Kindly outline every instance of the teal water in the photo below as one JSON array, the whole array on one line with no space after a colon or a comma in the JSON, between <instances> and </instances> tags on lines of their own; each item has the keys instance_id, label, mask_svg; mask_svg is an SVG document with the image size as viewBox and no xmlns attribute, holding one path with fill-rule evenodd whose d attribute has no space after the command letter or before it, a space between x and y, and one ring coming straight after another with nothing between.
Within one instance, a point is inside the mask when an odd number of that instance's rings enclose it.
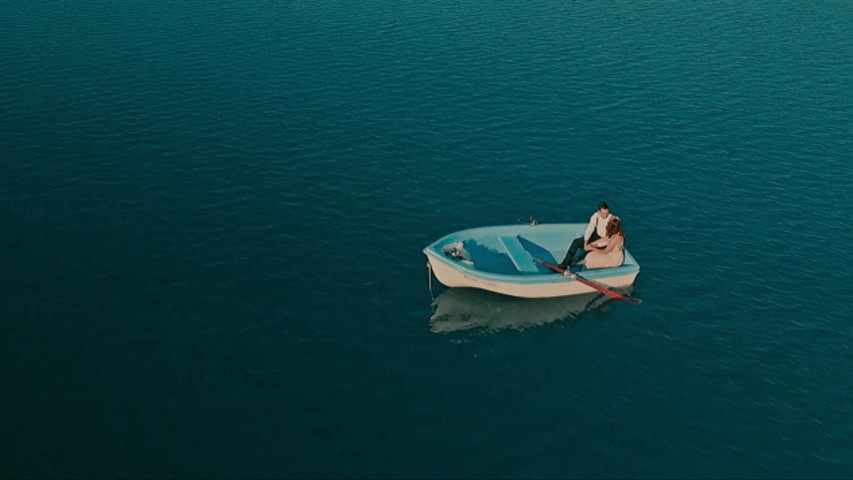
<instances>
[{"instance_id":1,"label":"teal water","mask_svg":"<svg viewBox=\"0 0 853 480\"><path fill-rule=\"evenodd\" d=\"M0 3L0 266L0 442L0 476L38 478L849 478L853 469L853 325L850 262L853 166L853 11L847 1L570 2L300 1L185 2L89 0L81 2L9 1ZM624 220L628 247L643 268L631 295L645 300L638 306L594 297L526 301L434 286L430 293L422 247L459 228L521 222L533 215L542 222L582 221L605 199Z\"/></svg>"}]
</instances>

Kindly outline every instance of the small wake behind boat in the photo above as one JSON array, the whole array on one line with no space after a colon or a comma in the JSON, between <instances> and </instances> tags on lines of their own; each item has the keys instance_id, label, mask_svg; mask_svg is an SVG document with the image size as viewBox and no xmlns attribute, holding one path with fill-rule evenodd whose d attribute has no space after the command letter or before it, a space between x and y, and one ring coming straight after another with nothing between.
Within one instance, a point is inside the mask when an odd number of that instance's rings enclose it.
<instances>
[{"instance_id":1,"label":"small wake behind boat","mask_svg":"<svg viewBox=\"0 0 853 480\"><path fill-rule=\"evenodd\" d=\"M533 298L547 298L590 293L597 290L612 297L637 303L638 301L611 291L611 288L626 288L632 285L639 272L639 265L626 248L624 252L625 259L621 267L581 270L577 268L567 276L561 275L553 270L563 270L555 266L565 253L571 240L582 235L586 227L585 223L551 224L490 226L463 230L444 236L423 249L429 261L428 265L439 281L447 287L473 287L516 297Z\"/></svg>"}]
</instances>

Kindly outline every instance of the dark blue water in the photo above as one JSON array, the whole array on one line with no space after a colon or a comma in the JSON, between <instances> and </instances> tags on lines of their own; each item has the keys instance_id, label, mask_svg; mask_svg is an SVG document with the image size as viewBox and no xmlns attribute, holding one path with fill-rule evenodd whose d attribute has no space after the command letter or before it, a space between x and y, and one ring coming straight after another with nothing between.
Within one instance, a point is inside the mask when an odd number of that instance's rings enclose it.
<instances>
[{"instance_id":1,"label":"dark blue water","mask_svg":"<svg viewBox=\"0 0 853 480\"><path fill-rule=\"evenodd\" d=\"M0 399L0 477L304 478L849 477L853 471L853 341L851 277L853 150L853 11L847 1L570 2L302 1L181 2L93 0L65 2L35 0L0 2ZM638 306L595 297L526 301L429 285L422 248L440 236L467 227L515 223L533 216L543 222L585 221L602 199L623 219L629 248L643 268L632 293L645 301Z\"/></svg>"}]
</instances>

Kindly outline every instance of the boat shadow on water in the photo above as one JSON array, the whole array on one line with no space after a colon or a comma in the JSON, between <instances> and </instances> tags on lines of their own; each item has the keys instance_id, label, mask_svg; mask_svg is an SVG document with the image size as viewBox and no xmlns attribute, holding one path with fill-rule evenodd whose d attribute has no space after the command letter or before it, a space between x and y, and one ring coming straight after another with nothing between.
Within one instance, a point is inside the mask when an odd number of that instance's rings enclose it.
<instances>
[{"instance_id":1,"label":"boat shadow on water","mask_svg":"<svg viewBox=\"0 0 853 480\"><path fill-rule=\"evenodd\" d=\"M563 297L545 298L523 298L508 296L484 290L472 288L449 288L433 299L433 313L429 321L431 331L435 333L446 333L470 330L480 330L488 332L494 332L507 329L522 330L559 321L577 322L584 314L596 310L606 312L616 300L597 292ZM618 290L621 294L629 294L632 288Z\"/></svg>"}]
</instances>

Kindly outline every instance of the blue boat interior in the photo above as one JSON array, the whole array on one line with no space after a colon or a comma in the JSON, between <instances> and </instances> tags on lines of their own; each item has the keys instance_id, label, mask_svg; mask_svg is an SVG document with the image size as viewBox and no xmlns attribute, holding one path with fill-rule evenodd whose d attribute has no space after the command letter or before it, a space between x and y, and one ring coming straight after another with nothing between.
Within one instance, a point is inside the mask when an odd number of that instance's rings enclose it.
<instances>
[{"instance_id":1,"label":"blue boat interior","mask_svg":"<svg viewBox=\"0 0 853 480\"><path fill-rule=\"evenodd\" d=\"M524 250L530 255L530 260L537 268L537 273L550 273L553 271L546 266L532 259L535 257L553 264L557 264L558 262L553 256L549 250L519 235L517 237L518 243L523 246Z\"/></svg>"},{"instance_id":2,"label":"blue boat interior","mask_svg":"<svg viewBox=\"0 0 853 480\"><path fill-rule=\"evenodd\" d=\"M535 261L534 257L553 263L557 263L550 251L539 245L518 235L514 236L507 236L496 237L505 251L501 251L479 243L475 240L464 241L464 247L471 259L480 271L512 275L534 274L553 273L549 268Z\"/></svg>"}]
</instances>

